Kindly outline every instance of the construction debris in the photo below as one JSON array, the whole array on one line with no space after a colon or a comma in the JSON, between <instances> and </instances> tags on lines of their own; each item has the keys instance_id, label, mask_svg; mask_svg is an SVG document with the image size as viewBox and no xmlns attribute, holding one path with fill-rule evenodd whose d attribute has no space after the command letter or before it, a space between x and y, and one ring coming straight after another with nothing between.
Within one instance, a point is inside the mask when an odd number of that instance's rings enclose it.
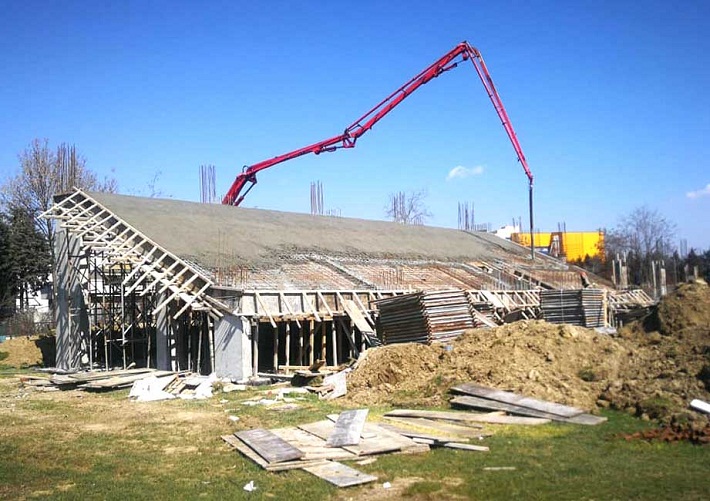
<instances>
[{"instance_id":1,"label":"construction debris","mask_svg":"<svg viewBox=\"0 0 710 501\"><path fill-rule=\"evenodd\" d=\"M595 425L606 421L606 418L587 414L582 410L577 408L554 403L482 386L472 383L463 383L450 388L452 392L467 395L462 397L456 397L451 400L451 404L477 409L496 410L508 412L512 414L552 420L560 422L590 425Z\"/></svg>"},{"instance_id":2,"label":"construction debris","mask_svg":"<svg viewBox=\"0 0 710 501\"><path fill-rule=\"evenodd\" d=\"M225 442L268 471L280 471L292 469L303 469L340 487L345 487L375 481L377 477L365 474L336 462L340 461L355 460L360 461L371 456L384 453L419 453L429 451L429 446L378 424L366 422L367 408L343 413L325 420L292 427L270 430L259 429L242 431L221 437ZM480 445L467 449L472 450L484 450Z\"/></svg>"},{"instance_id":3,"label":"construction debris","mask_svg":"<svg viewBox=\"0 0 710 501\"><path fill-rule=\"evenodd\" d=\"M458 421L466 423L481 423L496 424L519 425L540 425L550 423L550 419L544 418L509 416L497 412L487 413L459 412L448 412L398 409L387 413L384 416L405 417L423 417L433 419L441 419L449 421Z\"/></svg>"},{"instance_id":4,"label":"construction debris","mask_svg":"<svg viewBox=\"0 0 710 501\"><path fill-rule=\"evenodd\" d=\"M710 403L697 399L693 399L690 404L690 407L696 410L703 412L707 414L710 414Z\"/></svg>"},{"instance_id":5,"label":"construction debris","mask_svg":"<svg viewBox=\"0 0 710 501\"><path fill-rule=\"evenodd\" d=\"M171 371L160 371L143 367L142 369L132 369L101 371L91 371L61 374L56 372L47 378L23 376L23 383L28 386L45 389L49 387L62 390L73 389L106 391L130 387L137 381L150 377L161 377L177 374Z\"/></svg>"}]
</instances>

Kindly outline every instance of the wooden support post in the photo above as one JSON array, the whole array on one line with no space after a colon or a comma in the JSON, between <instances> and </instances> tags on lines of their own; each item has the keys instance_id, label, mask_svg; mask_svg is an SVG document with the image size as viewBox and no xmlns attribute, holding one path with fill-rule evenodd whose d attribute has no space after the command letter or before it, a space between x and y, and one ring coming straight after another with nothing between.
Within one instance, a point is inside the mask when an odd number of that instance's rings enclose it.
<instances>
[{"instance_id":1,"label":"wooden support post","mask_svg":"<svg viewBox=\"0 0 710 501\"><path fill-rule=\"evenodd\" d=\"M337 325L334 318L331 322L331 327L332 327L331 331L332 347L332 365L337 367L337 347L338 349L337 340Z\"/></svg>"},{"instance_id":2,"label":"wooden support post","mask_svg":"<svg viewBox=\"0 0 710 501\"><path fill-rule=\"evenodd\" d=\"M327 345L326 324L325 320L324 319L321 323L321 353L320 360L326 360L327 348L326 350Z\"/></svg>"},{"instance_id":3,"label":"wooden support post","mask_svg":"<svg viewBox=\"0 0 710 501\"><path fill-rule=\"evenodd\" d=\"M298 363L302 365L306 365L306 362L304 358L304 340L303 329L297 326L298 348Z\"/></svg>"},{"instance_id":4,"label":"wooden support post","mask_svg":"<svg viewBox=\"0 0 710 501\"><path fill-rule=\"evenodd\" d=\"M312 318L309 322L309 331L308 354L308 366L312 365L315 362L314 357L314 321Z\"/></svg>"},{"instance_id":5,"label":"wooden support post","mask_svg":"<svg viewBox=\"0 0 710 501\"><path fill-rule=\"evenodd\" d=\"M256 376L258 372L259 350L259 322L252 322L252 341L253 371L253 375Z\"/></svg>"},{"instance_id":6,"label":"wooden support post","mask_svg":"<svg viewBox=\"0 0 710 501\"><path fill-rule=\"evenodd\" d=\"M366 343L364 334L361 332L360 334L361 338L360 349L360 353L363 353L366 349ZM351 319L351 332L355 333L355 326L353 321ZM353 340L355 340L354 335L353 336Z\"/></svg>"},{"instance_id":7,"label":"wooden support post","mask_svg":"<svg viewBox=\"0 0 710 501\"><path fill-rule=\"evenodd\" d=\"M273 344L273 362L274 372L278 372L278 362L279 340L279 329L277 324L272 330L274 335Z\"/></svg>"},{"instance_id":8,"label":"wooden support post","mask_svg":"<svg viewBox=\"0 0 710 501\"><path fill-rule=\"evenodd\" d=\"M291 341L290 334L290 321L285 322L285 365L291 365L290 352Z\"/></svg>"}]
</instances>

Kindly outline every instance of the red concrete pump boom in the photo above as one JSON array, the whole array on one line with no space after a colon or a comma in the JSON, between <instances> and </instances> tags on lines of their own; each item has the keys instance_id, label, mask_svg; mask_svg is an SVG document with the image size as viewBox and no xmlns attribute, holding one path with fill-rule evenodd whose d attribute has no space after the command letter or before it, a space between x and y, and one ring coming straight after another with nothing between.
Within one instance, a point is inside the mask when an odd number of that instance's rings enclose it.
<instances>
[{"instance_id":1,"label":"red concrete pump boom","mask_svg":"<svg viewBox=\"0 0 710 501\"><path fill-rule=\"evenodd\" d=\"M403 85L350 125L341 134L243 168L242 172L236 178L223 200L223 204L238 206L257 182L256 173L278 164L310 153L317 154L334 151L341 148L354 148L357 140L414 91L431 80L448 71L457 67L459 63L467 60L471 61L498 115L529 181L530 230L533 235L532 199L533 177L512 125L484 61L479 51L464 40L450 51ZM250 185L242 195L242 191L247 184Z\"/></svg>"}]
</instances>

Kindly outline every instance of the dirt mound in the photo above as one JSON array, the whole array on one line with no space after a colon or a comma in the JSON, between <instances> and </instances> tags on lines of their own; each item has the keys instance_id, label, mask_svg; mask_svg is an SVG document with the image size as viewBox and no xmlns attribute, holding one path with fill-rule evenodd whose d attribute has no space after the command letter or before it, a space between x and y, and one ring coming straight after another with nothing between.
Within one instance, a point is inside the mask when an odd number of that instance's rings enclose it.
<instances>
[{"instance_id":1,"label":"dirt mound","mask_svg":"<svg viewBox=\"0 0 710 501\"><path fill-rule=\"evenodd\" d=\"M0 353L6 353L7 355L4 359L0 360L0 365L17 368L42 365L43 361L43 355L38 343L39 337L18 337L16 338L7 339L0 344Z\"/></svg>"},{"instance_id":2,"label":"dirt mound","mask_svg":"<svg viewBox=\"0 0 710 501\"><path fill-rule=\"evenodd\" d=\"M691 283L681 284L676 290L664 297L659 304L655 313L657 324L657 330L664 335L676 335L688 329L699 327L710 328L710 286L702 280Z\"/></svg>"},{"instance_id":3,"label":"dirt mound","mask_svg":"<svg viewBox=\"0 0 710 501\"><path fill-rule=\"evenodd\" d=\"M446 402L448 389L457 383L470 381L562 403L593 408L608 379L615 379L631 354L628 349L607 336L588 329L565 325L555 325L540 321L522 321L491 329L477 329L468 331L448 346L412 344L391 345L371 350L348 380L349 399L362 404L393 403L399 405L434 405Z\"/></svg>"},{"instance_id":4,"label":"dirt mound","mask_svg":"<svg viewBox=\"0 0 710 501\"><path fill-rule=\"evenodd\" d=\"M649 317L630 324L620 330L621 342L634 349L636 355L625 372L625 380L612 382L602 396L616 407L631 411L635 408L637 414L659 419L667 424L676 423L680 425L694 421L695 425L707 423L707 418L694 413L686 412L688 402L694 398L710 401L710 288L704 281L681 285L662 299Z\"/></svg>"},{"instance_id":5,"label":"dirt mound","mask_svg":"<svg viewBox=\"0 0 710 501\"><path fill-rule=\"evenodd\" d=\"M707 425L708 417L688 410L688 403L695 398L710 402L710 317L710 291L705 284L688 284L680 287L661 302L655 314L665 333L648 332L648 319L639 321L622 329L619 336L613 337L580 327L552 324L541 321L522 321L490 329L472 329L447 346L410 344L387 346L370 350L365 359L349 377L349 399L359 404L387 403L404 406L444 404L449 398L447 391L455 384L469 381L590 410L600 407L610 407L668 424L701 428Z\"/></svg>"},{"instance_id":6,"label":"dirt mound","mask_svg":"<svg viewBox=\"0 0 710 501\"><path fill-rule=\"evenodd\" d=\"M658 428L623 436L627 441L638 439L648 440L650 441L655 440L667 442L684 441L689 441L700 445L710 444L710 425L700 426L688 426L675 423Z\"/></svg>"}]
</instances>

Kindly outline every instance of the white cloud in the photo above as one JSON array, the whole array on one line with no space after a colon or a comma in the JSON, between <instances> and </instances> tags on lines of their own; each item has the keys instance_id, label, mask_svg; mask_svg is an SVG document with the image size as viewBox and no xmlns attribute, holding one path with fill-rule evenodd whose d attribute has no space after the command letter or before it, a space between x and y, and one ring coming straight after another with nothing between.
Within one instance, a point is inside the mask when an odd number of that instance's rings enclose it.
<instances>
[{"instance_id":1,"label":"white cloud","mask_svg":"<svg viewBox=\"0 0 710 501\"><path fill-rule=\"evenodd\" d=\"M447 181L452 179L459 178L464 178L477 175L481 175L484 171L484 167L479 165L471 168L469 168L462 166L457 166L450 170L446 178Z\"/></svg>"},{"instance_id":2,"label":"white cloud","mask_svg":"<svg viewBox=\"0 0 710 501\"><path fill-rule=\"evenodd\" d=\"M694 191L689 192L686 194L687 198L692 199L694 199L706 196L710 196L710 184L707 184L704 188Z\"/></svg>"}]
</instances>

